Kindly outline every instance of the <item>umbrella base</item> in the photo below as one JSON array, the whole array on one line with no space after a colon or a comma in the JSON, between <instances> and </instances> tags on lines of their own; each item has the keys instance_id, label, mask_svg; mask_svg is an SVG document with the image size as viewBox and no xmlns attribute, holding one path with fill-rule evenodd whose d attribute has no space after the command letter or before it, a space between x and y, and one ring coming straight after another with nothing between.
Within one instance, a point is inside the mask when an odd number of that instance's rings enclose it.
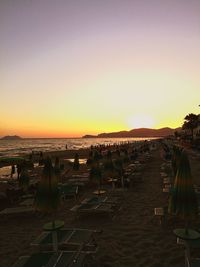
<instances>
[{"instance_id":1,"label":"umbrella base","mask_svg":"<svg viewBox=\"0 0 200 267\"><path fill-rule=\"evenodd\" d=\"M178 237L182 239L189 240L196 239L200 238L200 233L194 230L190 229L187 230L187 233L185 228L179 228L174 230L173 229L173 233Z\"/></svg>"}]
</instances>

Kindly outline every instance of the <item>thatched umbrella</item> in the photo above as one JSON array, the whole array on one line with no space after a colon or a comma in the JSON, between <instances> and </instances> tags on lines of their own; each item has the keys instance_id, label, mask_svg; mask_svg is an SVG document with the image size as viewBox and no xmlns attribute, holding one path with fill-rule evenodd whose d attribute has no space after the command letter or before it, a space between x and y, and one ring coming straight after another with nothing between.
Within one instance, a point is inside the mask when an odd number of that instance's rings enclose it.
<instances>
[{"instance_id":1,"label":"thatched umbrella","mask_svg":"<svg viewBox=\"0 0 200 267\"><path fill-rule=\"evenodd\" d=\"M174 233L180 237L187 239L191 239L200 237L200 235L196 232L188 228L190 219L195 218L198 214L198 205L194 189L189 160L187 155L185 151L182 151L180 159L180 163L177 171L174 185L170 198L168 211L172 214L180 217L184 219L185 221L185 229L178 229L174 230Z\"/></svg>"}]
</instances>

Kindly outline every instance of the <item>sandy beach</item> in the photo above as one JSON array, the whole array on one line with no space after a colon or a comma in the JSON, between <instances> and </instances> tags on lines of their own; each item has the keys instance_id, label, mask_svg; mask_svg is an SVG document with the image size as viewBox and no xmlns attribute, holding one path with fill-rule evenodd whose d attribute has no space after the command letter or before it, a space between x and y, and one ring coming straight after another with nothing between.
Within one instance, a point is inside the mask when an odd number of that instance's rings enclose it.
<instances>
[{"instance_id":1,"label":"sandy beach","mask_svg":"<svg viewBox=\"0 0 200 267\"><path fill-rule=\"evenodd\" d=\"M168 194L162 192L162 183L160 174L161 170L161 164L165 161L162 157L162 149L160 145L157 149L150 152L150 157L143 165L141 176L142 180L130 188L124 190L121 194L122 198L119 209L112 218L105 216L86 216L78 218L70 209L86 197L90 196L94 188L85 188L80 194L77 200L73 199L66 200L62 205L56 217L65 221L65 227L76 227L103 230L95 236L99 249L94 258L88 260L88 266L103 266L107 267L115 266L130 267L134 266L139 267L180 267L184 266L184 248L176 244L176 238L172 230L185 224L182 220L168 215L161 226L158 217L154 215L154 207L160 207L167 206L168 202ZM23 215L1 216L0 221L1 236L0 243L0 267L10 267L16 261L19 256L28 255L37 250L29 245L42 231L42 226L47 222L51 220L51 216L36 213ZM200 184L198 179L200 170L199 162L200 158L200 154L189 150L192 172L195 184ZM191 221L192 228L198 229L200 220ZM84 158L88 154L87 150L79 154ZM66 157L71 158L75 151L68 152Z\"/></svg>"}]
</instances>

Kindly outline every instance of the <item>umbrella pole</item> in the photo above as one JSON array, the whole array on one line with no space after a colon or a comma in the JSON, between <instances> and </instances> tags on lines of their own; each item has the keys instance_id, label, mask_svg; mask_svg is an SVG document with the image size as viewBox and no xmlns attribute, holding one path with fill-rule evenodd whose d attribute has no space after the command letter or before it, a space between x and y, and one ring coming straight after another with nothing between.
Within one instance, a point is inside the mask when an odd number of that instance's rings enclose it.
<instances>
[{"instance_id":1,"label":"umbrella pole","mask_svg":"<svg viewBox=\"0 0 200 267\"><path fill-rule=\"evenodd\" d=\"M121 179L121 185L123 189L124 187L124 178L122 174Z\"/></svg>"},{"instance_id":2,"label":"umbrella pole","mask_svg":"<svg viewBox=\"0 0 200 267\"><path fill-rule=\"evenodd\" d=\"M58 244L57 231L55 230L53 231L52 232L52 237L53 245L53 249L56 253L58 250Z\"/></svg>"},{"instance_id":3,"label":"umbrella pole","mask_svg":"<svg viewBox=\"0 0 200 267\"><path fill-rule=\"evenodd\" d=\"M58 241L57 230L55 230L56 223L55 225L56 217L56 212L53 214L52 227L54 230L52 232L53 249L56 253L58 250Z\"/></svg>"},{"instance_id":4,"label":"umbrella pole","mask_svg":"<svg viewBox=\"0 0 200 267\"><path fill-rule=\"evenodd\" d=\"M188 235L189 233L189 223L187 219L185 222L185 234Z\"/></svg>"}]
</instances>

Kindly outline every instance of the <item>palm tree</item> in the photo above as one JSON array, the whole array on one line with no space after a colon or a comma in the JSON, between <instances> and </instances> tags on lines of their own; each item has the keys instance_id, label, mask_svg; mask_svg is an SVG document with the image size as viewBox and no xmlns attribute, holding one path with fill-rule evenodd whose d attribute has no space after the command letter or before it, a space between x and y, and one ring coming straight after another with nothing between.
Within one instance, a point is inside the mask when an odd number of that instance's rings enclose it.
<instances>
[{"instance_id":1,"label":"palm tree","mask_svg":"<svg viewBox=\"0 0 200 267\"><path fill-rule=\"evenodd\" d=\"M185 120L183 125L182 128L183 130L187 130L187 129L191 131L192 141L193 139L193 134L194 130L198 125L199 124L198 115L191 113L187 115L184 119Z\"/></svg>"}]
</instances>

